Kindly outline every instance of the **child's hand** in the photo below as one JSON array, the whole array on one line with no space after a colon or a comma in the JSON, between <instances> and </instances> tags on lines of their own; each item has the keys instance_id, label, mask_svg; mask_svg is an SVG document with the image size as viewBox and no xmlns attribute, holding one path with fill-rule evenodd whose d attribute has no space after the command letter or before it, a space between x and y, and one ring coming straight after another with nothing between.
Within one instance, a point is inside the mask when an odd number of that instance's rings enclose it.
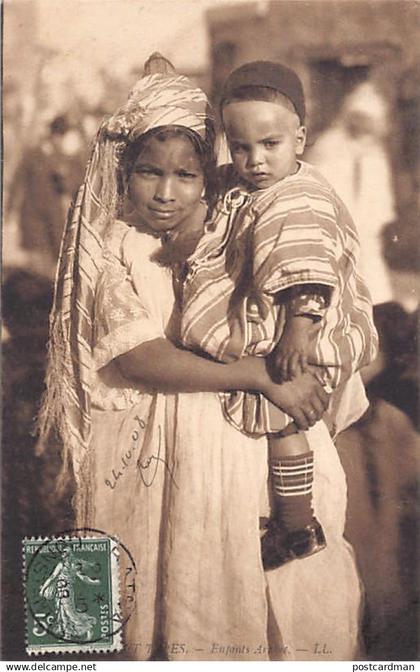
<instances>
[{"instance_id":1,"label":"child's hand","mask_svg":"<svg viewBox=\"0 0 420 672\"><path fill-rule=\"evenodd\" d=\"M310 353L314 331L318 329L311 319L304 317L294 317L288 320L281 338L273 353L273 366L275 375L283 381L291 380L300 374L308 371L308 357Z\"/></svg>"},{"instance_id":2,"label":"child's hand","mask_svg":"<svg viewBox=\"0 0 420 672\"><path fill-rule=\"evenodd\" d=\"M299 335L299 339L286 334L285 338L284 335L275 350L274 357L274 367L276 375L283 381L291 380L296 377L301 373L305 373L308 367L307 348L308 342L307 336Z\"/></svg>"}]
</instances>

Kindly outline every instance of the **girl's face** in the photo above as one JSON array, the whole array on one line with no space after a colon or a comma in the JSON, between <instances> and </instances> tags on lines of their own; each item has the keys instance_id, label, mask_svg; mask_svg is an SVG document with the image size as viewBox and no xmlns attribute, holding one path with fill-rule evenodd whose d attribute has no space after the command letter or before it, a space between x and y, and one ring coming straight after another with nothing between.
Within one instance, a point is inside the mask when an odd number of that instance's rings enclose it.
<instances>
[{"instance_id":1,"label":"girl's face","mask_svg":"<svg viewBox=\"0 0 420 672\"><path fill-rule=\"evenodd\" d=\"M161 140L155 137L150 138L142 148L134 164L129 178L128 191L130 199L141 221L156 232L161 233L174 230L195 211L200 202L204 186L204 177L203 170L193 144L187 137L181 135Z\"/></svg>"}]
</instances>

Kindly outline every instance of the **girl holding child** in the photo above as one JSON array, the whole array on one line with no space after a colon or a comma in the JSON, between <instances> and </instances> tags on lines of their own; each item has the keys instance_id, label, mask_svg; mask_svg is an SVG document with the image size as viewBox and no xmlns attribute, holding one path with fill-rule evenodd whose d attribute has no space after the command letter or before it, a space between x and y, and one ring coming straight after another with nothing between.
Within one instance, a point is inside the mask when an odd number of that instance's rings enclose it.
<instances>
[{"instance_id":1,"label":"girl holding child","mask_svg":"<svg viewBox=\"0 0 420 672\"><path fill-rule=\"evenodd\" d=\"M136 603L125 628L125 651L128 658L147 659L158 649L170 660L354 659L357 655L360 587L351 549L343 539L346 502L345 478L326 426L318 421L328 404L328 394L310 372L298 374L292 381L273 384L262 356L248 356L223 364L178 347L181 332L182 276L183 261L193 253L206 228L211 229L214 173L212 116L205 95L185 78L175 74L164 60L155 55L145 66L146 75L134 86L127 103L102 125L64 236L52 318L48 392L44 406L44 438L52 426L60 436L75 475L77 524L98 528L118 537L130 550L137 564ZM247 436L226 419L218 394L234 390L258 393L293 419L315 454L314 502L329 545L323 552L265 574L261 559L259 519L268 512L266 439Z\"/></svg>"}]
</instances>

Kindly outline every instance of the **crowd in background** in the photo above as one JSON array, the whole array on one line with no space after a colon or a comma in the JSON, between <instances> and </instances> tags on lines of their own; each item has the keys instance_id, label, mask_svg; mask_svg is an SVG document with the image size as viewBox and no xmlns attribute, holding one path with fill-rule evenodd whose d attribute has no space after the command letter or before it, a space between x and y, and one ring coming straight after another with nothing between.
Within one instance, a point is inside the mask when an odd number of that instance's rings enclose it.
<instances>
[{"instance_id":1,"label":"crowd in background","mask_svg":"<svg viewBox=\"0 0 420 672\"><path fill-rule=\"evenodd\" d=\"M398 209L399 195L394 185L402 184L393 173L392 158L388 151L385 103L368 83L344 102L332 126L324 131L305 158L318 165L343 197L360 228L362 247L375 305L375 318L382 348L377 362L364 374L371 403L370 411L358 424L338 438L338 449L349 479L348 536L355 548L367 594L365 620L366 647L371 658L415 659L418 588L416 584L416 462L419 446L417 335L419 275L417 245L419 217L418 172L419 136L403 139L402 151L411 180L404 195L405 210ZM121 90L127 90L130 82L110 84L104 72L103 95L93 105L69 94L67 108L35 110L33 126L26 124L25 140L15 153L5 174L4 194L3 341L3 462L5 541L11 551L7 556L4 578L22 600L20 580L14 568L19 553L21 536L48 533L55 529L57 520L72 523L68 492L60 501L53 492L53 484L61 466L57 455L37 455L33 424L43 387L48 333L48 316L52 299L52 284L68 205L83 176L83 170L98 120L115 107ZM18 135L23 111L18 91L11 87L5 91L4 123L6 153ZM23 627L18 609L10 609L5 642L8 657L22 657L17 631L23 640ZM400 109L410 129L414 113L412 109ZM14 506L7 504L13 492Z\"/></svg>"}]
</instances>

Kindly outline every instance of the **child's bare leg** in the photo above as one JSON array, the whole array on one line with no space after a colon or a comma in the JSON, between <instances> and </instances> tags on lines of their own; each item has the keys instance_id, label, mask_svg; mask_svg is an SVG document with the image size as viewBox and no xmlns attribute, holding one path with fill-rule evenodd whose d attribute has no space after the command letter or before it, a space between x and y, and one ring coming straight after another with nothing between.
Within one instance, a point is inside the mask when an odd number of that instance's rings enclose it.
<instances>
[{"instance_id":1,"label":"child's bare leg","mask_svg":"<svg viewBox=\"0 0 420 672\"><path fill-rule=\"evenodd\" d=\"M272 510L271 525L262 540L262 548L263 564L265 569L272 569L298 557L305 557L323 549L326 545L321 526L314 516L312 505L313 455L304 433L297 431L294 426L289 426L284 432L277 434L268 434L269 463L270 479L272 487Z\"/></svg>"}]
</instances>

